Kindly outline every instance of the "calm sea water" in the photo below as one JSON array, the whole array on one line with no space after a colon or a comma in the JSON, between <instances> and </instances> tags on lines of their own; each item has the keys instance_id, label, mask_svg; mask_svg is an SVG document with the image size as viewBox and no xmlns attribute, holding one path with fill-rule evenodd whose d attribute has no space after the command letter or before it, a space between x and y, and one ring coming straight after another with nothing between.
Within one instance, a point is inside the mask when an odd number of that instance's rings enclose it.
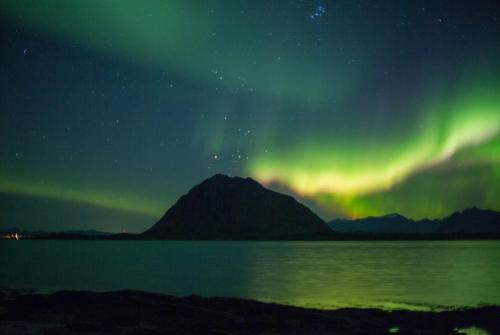
<instances>
[{"instance_id":1,"label":"calm sea water","mask_svg":"<svg viewBox=\"0 0 500 335\"><path fill-rule=\"evenodd\" d=\"M99 290L136 289L179 295L190 295L238 297L296 305L326 308L351 306L422 309L456 306L472 306L480 304L500 304L500 241L366 242L204 242L158 241L4 241L0 242L0 287L19 288L34 288L46 291L65 289Z\"/></svg>"}]
</instances>

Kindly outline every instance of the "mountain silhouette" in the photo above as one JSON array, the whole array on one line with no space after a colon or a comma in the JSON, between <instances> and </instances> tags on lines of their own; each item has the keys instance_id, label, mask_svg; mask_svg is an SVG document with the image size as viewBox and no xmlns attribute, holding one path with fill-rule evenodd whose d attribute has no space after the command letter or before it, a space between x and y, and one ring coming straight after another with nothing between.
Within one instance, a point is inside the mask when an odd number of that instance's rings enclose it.
<instances>
[{"instance_id":1,"label":"mountain silhouette","mask_svg":"<svg viewBox=\"0 0 500 335\"><path fill-rule=\"evenodd\" d=\"M329 227L334 231L340 233L352 233L356 232L381 234L390 233L417 234L477 234L500 233L500 213L492 210L485 210L474 207L460 212L456 212L449 216L442 219L431 220L425 219L416 221L397 214L391 214L379 217L369 217L351 220L343 219L337 219L328 223Z\"/></svg>"},{"instance_id":2,"label":"mountain silhouette","mask_svg":"<svg viewBox=\"0 0 500 335\"><path fill-rule=\"evenodd\" d=\"M403 233L407 234L424 233L431 233L437 230L438 226L435 221L426 220L425 222L415 221L398 214L390 214L379 217L369 217L351 220L343 219L337 219L330 222L328 224L331 229L337 232L344 232L383 233Z\"/></svg>"},{"instance_id":3,"label":"mountain silhouette","mask_svg":"<svg viewBox=\"0 0 500 335\"><path fill-rule=\"evenodd\" d=\"M251 178L230 177L225 175L217 174L196 186L178 200L155 225L141 235L145 238L170 239L317 239L328 238L332 233L326 224L315 214L305 206L296 201L293 197L272 191L267 189Z\"/></svg>"},{"instance_id":4,"label":"mountain silhouette","mask_svg":"<svg viewBox=\"0 0 500 335\"><path fill-rule=\"evenodd\" d=\"M500 212L480 209L476 207L472 207L460 212L456 212L446 218L442 219L438 231L440 233L467 233L471 234L480 233L500 233Z\"/></svg>"}]
</instances>

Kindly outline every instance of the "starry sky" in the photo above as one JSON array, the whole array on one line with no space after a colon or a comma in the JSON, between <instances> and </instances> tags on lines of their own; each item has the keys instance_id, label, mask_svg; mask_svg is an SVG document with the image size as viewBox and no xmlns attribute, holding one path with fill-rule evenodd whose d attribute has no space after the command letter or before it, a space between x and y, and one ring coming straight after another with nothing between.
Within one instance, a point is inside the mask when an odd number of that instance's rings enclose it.
<instances>
[{"instance_id":1,"label":"starry sky","mask_svg":"<svg viewBox=\"0 0 500 335\"><path fill-rule=\"evenodd\" d=\"M500 210L500 7L496 0L460 1L366 1L348 0L296 1L82 0L4 0L0 2L1 48L0 59L0 228L14 226L29 229L65 230L80 229L139 232L149 227L189 188L216 173L251 177L268 187L294 196L315 210L325 221L338 217L352 218L397 212L415 219L442 217L471 206Z\"/></svg>"}]
</instances>

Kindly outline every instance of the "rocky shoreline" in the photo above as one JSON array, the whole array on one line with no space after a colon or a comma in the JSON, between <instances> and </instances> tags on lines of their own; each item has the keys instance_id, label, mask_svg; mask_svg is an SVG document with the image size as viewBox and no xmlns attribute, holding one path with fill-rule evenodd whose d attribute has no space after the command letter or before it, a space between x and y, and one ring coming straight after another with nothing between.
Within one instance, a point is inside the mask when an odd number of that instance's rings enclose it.
<instances>
[{"instance_id":1,"label":"rocky shoreline","mask_svg":"<svg viewBox=\"0 0 500 335\"><path fill-rule=\"evenodd\" d=\"M422 334L500 334L500 306L488 306L466 309L435 312L424 312L400 310L390 311L371 309L346 308L334 310L309 309L247 300L228 298L204 298L197 296L180 297L137 291L121 291L100 293L83 291L62 291L50 294L40 294L32 291L12 290L0 290L0 333L17 335L32 334L220 334Z\"/></svg>"}]
</instances>

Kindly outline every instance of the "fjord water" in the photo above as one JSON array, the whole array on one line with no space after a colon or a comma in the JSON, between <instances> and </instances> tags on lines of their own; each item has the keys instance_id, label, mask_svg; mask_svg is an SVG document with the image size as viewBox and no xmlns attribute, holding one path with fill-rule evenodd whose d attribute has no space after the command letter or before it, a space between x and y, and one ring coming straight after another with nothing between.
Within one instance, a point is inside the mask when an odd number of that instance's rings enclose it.
<instances>
[{"instance_id":1,"label":"fjord water","mask_svg":"<svg viewBox=\"0 0 500 335\"><path fill-rule=\"evenodd\" d=\"M479 304L500 304L500 241L336 242L254 242L189 241L5 241L0 241L0 287L15 288L33 288L45 291L65 289L105 291L109 290L132 289L151 291L182 296L187 295L218 296L247 298L287 304L325 308L346 307L372 307L420 309L475 306Z\"/></svg>"}]
</instances>

